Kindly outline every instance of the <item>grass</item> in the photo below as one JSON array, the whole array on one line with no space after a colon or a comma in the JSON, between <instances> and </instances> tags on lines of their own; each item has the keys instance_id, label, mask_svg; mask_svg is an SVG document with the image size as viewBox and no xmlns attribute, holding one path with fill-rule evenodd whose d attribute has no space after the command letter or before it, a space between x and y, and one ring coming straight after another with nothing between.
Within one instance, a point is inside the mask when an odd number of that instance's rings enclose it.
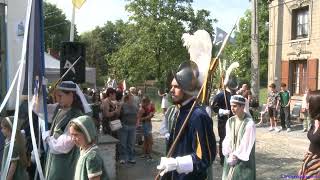
<instances>
[{"instance_id":1,"label":"grass","mask_svg":"<svg viewBox=\"0 0 320 180\"><path fill-rule=\"evenodd\" d=\"M265 104L266 104L267 100L267 96L268 90L267 88L261 88L259 92L259 103L260 105Z\"/></svg>"}]
</instances>

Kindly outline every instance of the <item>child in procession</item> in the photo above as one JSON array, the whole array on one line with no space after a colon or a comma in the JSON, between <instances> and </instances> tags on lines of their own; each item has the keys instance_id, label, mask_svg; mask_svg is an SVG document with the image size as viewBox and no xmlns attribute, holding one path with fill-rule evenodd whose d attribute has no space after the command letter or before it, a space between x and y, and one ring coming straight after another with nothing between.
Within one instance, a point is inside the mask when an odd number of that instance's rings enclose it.
<instances>
[{"instance_id":1,"label":"child in procession","mask_svg":"<svg viewBox=\"0 0 320 180\"><path fill-rule=\"evenodd\" d=\"M14 143L13 151L6 179L9 180L26 180L28 179L28 175L26 170L28 163L26 154L26 150L24 138L20 131L19 127L16 132ZM13 123L13 118L6 117L2 119L1 124L1 130L6 139L5 140L5 144L3 154L1 169L1 173L4 173L6 162L8 155L11 139Z\"/></svg>"},{"instance_id":2,"label":"child in procession","mask_svg":"<svg viewBox=\"0 0 320 180\"><path fill-rule=\"evenodd\" d=\"M72 139L76 146L80 147L80 156L77 162L75 173L74 180L108 180L107 172L106 172L104 164L97 145L96 144L97 133L96 128L94 122L91 117L87 116L80 116L70 121L69 130L70 135Z\"/></svg>"}]
</instances>

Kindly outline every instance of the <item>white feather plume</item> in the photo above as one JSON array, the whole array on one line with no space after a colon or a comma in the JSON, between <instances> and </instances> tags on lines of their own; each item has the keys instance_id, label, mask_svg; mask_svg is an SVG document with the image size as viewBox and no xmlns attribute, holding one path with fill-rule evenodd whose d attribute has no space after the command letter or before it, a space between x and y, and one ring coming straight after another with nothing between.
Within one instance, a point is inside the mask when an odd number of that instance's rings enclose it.
<instances>
[{"instance_id":1,"label":"white feather plume","mask_svg":"<svg viewBox=\"0 0 320 180\"><path fill-rule=\"evenodd\" d=\"M212 41L210 36L208 32L204 30L198 30L192 35L185 33L183 34L182 39L184 43L184 46L187 48L190 55L190 60L196 63L198 67L199 71L199 75L198 79L202 85L209 69L211 59L212 47Z\"/></svg>"},{"instance_id":2,"label":"white feather plume","mask_svg":"<svg viewBox=\"0 0 320 180\"><path fill-rule=\"evenodd\" d=\"M233 62L228 68L226 71L226 73L224 81L224 85L228 85L227 84L229 80L229 77L231 73L234 69L239 67L239 63L237 62Z\"/></svg>"}]
</instances>

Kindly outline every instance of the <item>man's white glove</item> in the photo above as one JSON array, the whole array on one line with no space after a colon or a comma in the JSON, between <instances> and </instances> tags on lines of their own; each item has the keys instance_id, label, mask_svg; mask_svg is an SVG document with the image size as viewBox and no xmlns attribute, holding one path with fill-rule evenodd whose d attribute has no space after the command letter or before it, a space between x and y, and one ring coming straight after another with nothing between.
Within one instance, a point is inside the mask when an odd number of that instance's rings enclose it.
<instances>
[{"instance_id":1,"label":"man's white glove","mask_svg":"<svg viewBox=\"0 0 320 180\"><path fill-rule=\"evenodd\" d=\"M187 156L177 157L176 159L178 163L177 170L177 171L179 174L183 173L187 174L193 171L193 163L192 156L190 155L185 155Z\"/></svg>"},{"instance_id":2,"label":"man's white glove","mask_svg":"<svg viewBox=\"0 0 320 180\"><path fill-rule=\"evenodd\" d=\"M218 111L219 116L228 115L230 114L230 110L220 109L219 108L219 113Z\"/></svg>"},{"instance_id":3,"label":"man's white glove","mask_svg":"<svg viewBox=\"0 0 320 180\"><path fill-rule=\"evenodd\" d=\"M165 173L176 170L178 165L178 163L176 159L174 158L161 157L161 159L160 163L157 167L158 170L162 170L160 174L160 176L163 176Z\"/></svg>"},{"instance_id":4,"label":"man's white glove","mask_svg":"<svg viewBox=\"0 0 320 180\"><path fill-rule=\"evenodd\" d=\"M179 174L183 173L188 174L188 173L193 171L193 165L192 156L190 155L186 155L186 156L174 158L171 158L161 157L160 165L157 166L157 169L162 171L159 176L163 176L166 172L168 172L176 170Z\"/></svg>"},{"instance_id":5,"label":"man's white glove","mask_svg":"<svg viewBox=\"0 0 320 180\"><path fill-rule=\"evenodd\" d=\"M47 131L43 131L42 134L42 140L45 141L46 141L46 140L50 135L51 131L49 130Z\"/></svg>"},{"instance_id":6,"label":"man's white glove","mask_svg":"<svg viewBox=\"0 0 320 180\"><path fill-rule=\"evenodd\" d=\"M227 160L227 163L231 166L235 166L237 164L238 160L238 158L232 154L230 154Z\"/></svg>"},{"instance_id":7,"label":"man's white glove","mask_svg":"<svg viewBox=\"0 0 320 180\"><path fill-rule=\"evenodd\" d=\"M170 136L170 133L167 133L163 136L165 136L166 140L169 140Z\"/></svg>"}]
</instances>

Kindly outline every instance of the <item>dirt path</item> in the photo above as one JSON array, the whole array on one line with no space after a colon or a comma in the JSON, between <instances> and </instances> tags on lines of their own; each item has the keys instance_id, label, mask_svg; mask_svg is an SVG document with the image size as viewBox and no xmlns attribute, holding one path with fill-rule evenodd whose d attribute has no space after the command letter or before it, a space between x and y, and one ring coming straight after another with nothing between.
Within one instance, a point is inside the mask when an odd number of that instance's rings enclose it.
<instances>
[{"instance_id":1,"label":"dirt path","mask_svg":"<svg viewBox=\"0 0 320 180\"><path fill-rule=\"evenodd\" d=\"M302 163L302 158L308 147L309 143L307 139L306 134L301 132L302 127L300 123L296 123L293 127L293 131L288 133L284 131L278 132L269 132L266 126L256 128L256 164L257 178L262 180L269 179L273 180L276 179L285 179L284 176L292 176L296 175ZM153 121L154 148L156 151L164 153L164 140L159 134L160 122L162 118L161 114L157 114ZM217 157L213 165L213 179L221 179L222 169L219 163L219 157ZM214 129L217 140L218 137L216 125L216 121L214 121Z\"/></svg>"}]
</instances>

